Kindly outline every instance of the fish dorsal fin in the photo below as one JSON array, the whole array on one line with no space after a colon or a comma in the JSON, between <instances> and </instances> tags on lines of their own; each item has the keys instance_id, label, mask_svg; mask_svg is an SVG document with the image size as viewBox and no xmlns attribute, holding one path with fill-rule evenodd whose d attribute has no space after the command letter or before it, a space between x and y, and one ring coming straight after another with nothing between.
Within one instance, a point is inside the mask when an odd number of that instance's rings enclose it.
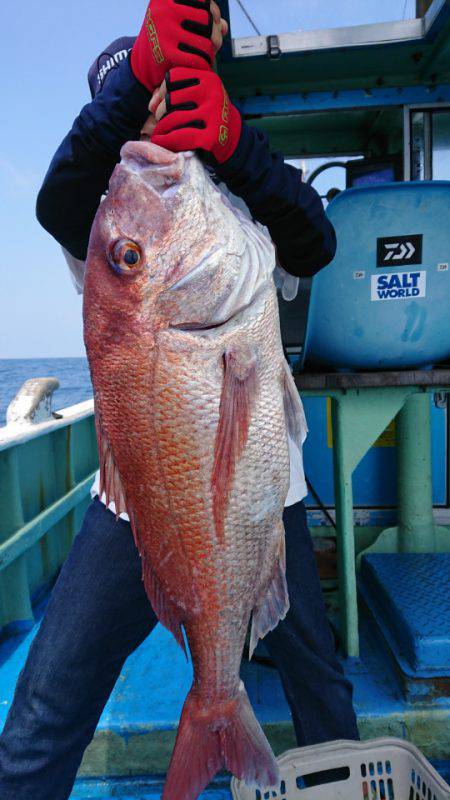
<instances>
[{"instance_id":1,"label":"fish dorsal fin","mask_svg":"<svg viewBox=\"0 0 450 800\"><path fill-rule=\"evenodd\" d=\"M107 438L104 433L101 423L100 416L96 412L96 426L98 446L100 470L100 479L99 494L101 498L105 494L107 507L114 501L117 518L121 513L126 512L125 496L119 473Z\"/></svg>"},{"instance_id":2,"label":"fish dorsal fin","mask_svg":"<svg viewBox=\"0 0 450 800\"><path fill-rule=\"evenodd\" d=\"M285 535L283 523L280 521L279 532L279 541L278 552L269 584L264 586L260 597L253 610L249 654L250 660L259 640L263 638L269 631L273 630L286 615L289 609L289 600L285 574L286 567L285 546Z\"/></svg>"},{"instance_id":3,"label":"fish dorsal fin","mask_svg":"<svg viewBox=\"0 0 450 800\"><path fill-rule=\"evenodd\" d=\"M302 445L305 439L307 431L307 426L302 403L290 369L288 364L285 360L283 375L283 386L284 406L287 428L290 435L298 446Z\"/></svg>"},{"instance_id":4,"label":"fish dorsal fin","mask_svg":"<svg viewBox=\"0 0 450 800\"><path fill-rule=\"evenodd\" d=\"M223 357L224 371L219 413L219 420L216 434L214 458L211 486L213 497L213 511L216 532L219 538L223 539L224 517L237 462L241 455L247 441L252 409L258 388L256 368L256 360L252 351L247 347L226 352Z\"/></svg>"}]
</instances>

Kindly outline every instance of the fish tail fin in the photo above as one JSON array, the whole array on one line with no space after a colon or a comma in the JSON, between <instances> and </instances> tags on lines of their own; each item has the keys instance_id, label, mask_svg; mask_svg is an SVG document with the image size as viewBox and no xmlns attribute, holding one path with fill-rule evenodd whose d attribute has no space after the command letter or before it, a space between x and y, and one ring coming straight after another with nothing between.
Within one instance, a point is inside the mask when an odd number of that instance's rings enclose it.
<instances>
[{"instance_id":1,"label":"fish tail fin","mask_svg":"<svg viewBox=\"0 0 450 800\"><path fill-rule=\"evenodd\" d=\"M241 683L237 698L233 701L234 707L230 714L224 727L220 730L219 735L223 760L222 765L238 778L251 785L259 785L262 789L279 785L279 769L270 745L255 715L244 687Z\"/></svg>"},{"instance_id":2,"label":"fish tail fin","mask_svg":"<svg viewBox=\"0 0 450 800\"><path fill-rule=\"evenodd\" d=\"M236 698L218 702L206 708L192 689L188 696L182 713L175 746L161 800L195 800L219 771L224 768L246 783L257 785L264 789L279 784L279 771L272 750L252 709L245 688L241 684Z\"/></svg>"}]
</instances>

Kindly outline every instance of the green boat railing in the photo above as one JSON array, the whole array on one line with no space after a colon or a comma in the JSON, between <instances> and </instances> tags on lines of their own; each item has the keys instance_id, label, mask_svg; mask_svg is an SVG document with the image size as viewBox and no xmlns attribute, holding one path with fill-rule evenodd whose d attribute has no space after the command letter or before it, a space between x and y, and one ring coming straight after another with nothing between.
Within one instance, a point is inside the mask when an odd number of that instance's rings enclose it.
<instances>
[{"instance_id":1,"label":"green boat railing","mask_svg":"<svg viewBox=\"0 0 450 800\"><path fill-rule=\"evenodd\" d=\"M74 537L79 529L90 498L90 490L98 462L92 399L62 410L56 416L51 413L51 394L58 382L54 383L37 404L29 404L30 396L19 393L9 408L9 424L0 429L0 629L13 632L34 624L33 603L52 583L69 550Z\"/></svg>"}]
</instances>

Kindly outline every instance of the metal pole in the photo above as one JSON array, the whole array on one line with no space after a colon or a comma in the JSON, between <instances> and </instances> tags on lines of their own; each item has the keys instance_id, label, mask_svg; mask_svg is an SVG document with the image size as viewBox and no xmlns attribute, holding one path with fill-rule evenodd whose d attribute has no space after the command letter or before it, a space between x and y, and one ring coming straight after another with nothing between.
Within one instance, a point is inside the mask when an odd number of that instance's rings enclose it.
<instances>
[{"instance_id":1,"label":"metal pole","mask_svg":"<svg viewBox=\"0 0 450 800\"><path fill-rule=\"evenodd\" d=\"M433 516L430 425L430 399L427 393L413 395L407 399L403 408L397 416L397 450L398 510L399 547L401 552L433 552L435 548L435 528Z\"/></svg>"},{"instance_id":2,"label":"metal pole","mask_svg":"<svg viewBox=\"0 0 450 800\"><path fill-rule=\"evenodd\" d=\"M347 655L351 657L359 657L358 613L355 559L355 552L353 504L352 471L348 463L348 450L346 446L345 423L347 418L345 405L335 398L332 401L332 422L335 500L337 536L337 547L340 609L342 642Z\"/></svg>"}]
</instances>

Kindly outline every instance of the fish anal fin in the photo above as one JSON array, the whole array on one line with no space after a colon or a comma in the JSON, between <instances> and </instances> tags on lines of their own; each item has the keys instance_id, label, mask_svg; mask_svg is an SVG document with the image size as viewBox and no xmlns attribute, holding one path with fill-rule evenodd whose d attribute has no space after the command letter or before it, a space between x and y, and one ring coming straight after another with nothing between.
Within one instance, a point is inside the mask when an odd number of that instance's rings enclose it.
<instances>
[{"instance_id":1,"label":"fish anal fin","mask_svg":"<svg viewBox=\"0 0 450 800\"><path fill-rule=\"evenodd\" d=\"M116 515L117 519L121 513L126 512L125 496L118 469L115 463L113 455L107 438L103 431L100 419L98 414L96 414L96 427L99 457L100 475L100 480L99 493L100 497L106 496L106 506L108 507L112 501L115 505Z\"/></svg>"},{"instance_id":2,"label":"fish anal fin","mask_svg":"<svg viewBox=\"0 0 450 800\"><path fill-rule=\"evenodd\" d=\"M154 574L144 554L142 556L142 575L145 589L153 610L161 624L170 631L184 652L187 658L186 646L183 635L181 612L173 602L165 595L157 578Z\"/></svg>"},{"instance_id":3,"label":"fish anal fin","mask_svg":"<svg viewBox=\"0 0 450 800\"><path fill-rule=\"evenodd\" d=\"M252 409L258 388L255 356L249 348L226 351L223 357L224 371L219 413L219 420L216 434L214 458L211 486L213 497L213 512L216 531L219 539L223 539L224 516L235 471L236 464L240 457L247 441Z\"/></svg>"},{"instance_id":4,"label":"fish anal fin","mask_svg":"<svg viewBox=\"0 0 450 800\"><path fill-rule=\"evenodd\" d=\"M279 622L285 617L289 609L289 600L285 574L286 567L285 546L284 528L281 524L280 529L281 533L278 552L272 575L253 611L249 651L250 660L259 640L276 627Z\"/></svg>"},{"instance_id":5,"label":"fish anal fin","mask_svg":"<svg viewBox=\"0 0 450 800\"><path fill-rule=\"evenodd\" d=\"M283 374L282 378L283 384L283 390L284 406L287 428L290 435L298 445L303 444L307 431L307 426L303 406L288 363L285 361L283 367Z\"/></svg>"}]
</instances>

